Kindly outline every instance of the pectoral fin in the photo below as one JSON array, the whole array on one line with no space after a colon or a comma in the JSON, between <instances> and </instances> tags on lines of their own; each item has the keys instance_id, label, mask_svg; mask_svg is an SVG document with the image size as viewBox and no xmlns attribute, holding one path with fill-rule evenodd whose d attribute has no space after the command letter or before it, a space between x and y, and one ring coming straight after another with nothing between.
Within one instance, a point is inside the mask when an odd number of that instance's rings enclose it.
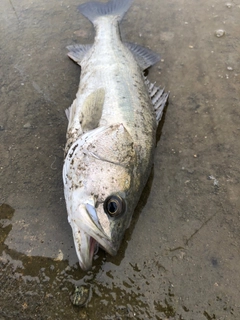
<instances>
[{"instance_id":1,"label":"pectoral fin","mask_svg":"<svg viewBox=\"0 0 240 320\"><path fill-rule=\"evenodd\" d=\"M102 115L103 108L105 97L105 90L102 88L100 88L91 93L84 101L81 112L82 116L80 117L82 118L80 121L83 132L85 132L94 129L98 126L100 119Z\"/></svg>"}]
</instances>

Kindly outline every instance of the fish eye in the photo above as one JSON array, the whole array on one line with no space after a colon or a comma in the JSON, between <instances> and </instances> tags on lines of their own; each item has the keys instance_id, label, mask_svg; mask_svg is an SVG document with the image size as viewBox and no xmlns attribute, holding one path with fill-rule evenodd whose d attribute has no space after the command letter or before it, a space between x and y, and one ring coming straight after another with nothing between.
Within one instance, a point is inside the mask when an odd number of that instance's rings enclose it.
<instances>
[{"instance_id":1,"label":"fish eye","mask_svg":"<svg viewBox=\"0 0 240 320\"><path fill-rule=\"evenodd\" d=\"M110 195L112 196L107 197L104 203L103 208L104 206L104 211L112 217L116 217L124 213L126 208L125 200L118 195Z\"/></svg>"}]
</instances>

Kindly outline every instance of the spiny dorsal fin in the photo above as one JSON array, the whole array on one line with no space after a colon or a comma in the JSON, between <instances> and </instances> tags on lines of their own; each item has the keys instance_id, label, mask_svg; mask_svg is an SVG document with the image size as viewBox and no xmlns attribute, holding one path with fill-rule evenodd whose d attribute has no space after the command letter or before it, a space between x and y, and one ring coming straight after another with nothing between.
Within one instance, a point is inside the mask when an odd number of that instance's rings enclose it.
<instances>
[{"instance_id":1,"label":"spiny dorsal fin","mask_svg":"<svg viewBox=\"0 0 240 320\"><path fill-rule=\"evenodd\" d=\"M139 66L140 66L143 71L156 63L160 60L160 56L149 49L144 47L137 44L126 42L125 44L128 49L130 50Z\"/></svg>"},{"instance_id":2,"label":"spiny dorsal fin","mask_svg":"<svg viewBox=\"0 0 240 320\"><path fill-rule=\"evenodd\" d=\"M158 87L154 84L156 83L152 83L146 78L145 77L145 82L148 87L150 97L155 111L157 124L159 124L160 120L161 120L164 108L166 106L168 99L169 96L169 92L166 93L163 88Z\"/></svg>"}]
</instances>

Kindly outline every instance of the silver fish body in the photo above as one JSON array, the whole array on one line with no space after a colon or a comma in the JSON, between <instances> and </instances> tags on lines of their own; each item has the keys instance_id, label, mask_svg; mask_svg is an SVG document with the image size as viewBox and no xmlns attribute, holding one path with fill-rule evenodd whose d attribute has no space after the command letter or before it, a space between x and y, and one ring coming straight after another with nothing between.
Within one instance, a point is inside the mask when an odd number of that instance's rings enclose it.
<instances>
[{"instance_id":1,"label":"silver fish body","mask_svg":"<svg viewBox=\"0 0 240 320\"><path fill-rule=\"evenodd\" d=\"M68 56L81 65L80 85L74 102L66 112L69 122L67 132L66 155L63 171L64 190L69 222L72 228L74 241L80 265L85 270L91 268L94 251L98 244L110 254L116 255L123 236L130 223L133 212L138 202L151 170L155 145L156 129L168 97L164 91L147 81L142 71L158 61L159 57L151 51L138 45L122 42L118 26L119 22L132 3L132 0L111 0L106 3L91 2L82 5L78 8L94 25L96 31L95 42L91 45L77 45L68 47L70 51Z\"/></svg>"}]
</instances>

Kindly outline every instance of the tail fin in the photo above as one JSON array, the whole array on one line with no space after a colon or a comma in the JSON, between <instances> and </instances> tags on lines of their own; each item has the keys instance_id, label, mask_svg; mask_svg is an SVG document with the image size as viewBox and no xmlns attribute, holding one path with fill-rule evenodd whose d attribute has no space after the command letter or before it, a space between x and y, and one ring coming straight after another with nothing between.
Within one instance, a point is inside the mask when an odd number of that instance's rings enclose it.
<instances>
[{"instance_id":1,"label":"tail fin","mask_svg":"<svg viewBox=\"0 0 240 320\"><path fill-rule=\"evenodd\" d=\"M120 21L123 17L126 12L127 12L133 1L134 0L111 0L106 3L96 2L92 1L78 6L79 11L93 23L98 17L103 16L111 15L116 16L118 21Z\"/></svg>"}]
</instances>

